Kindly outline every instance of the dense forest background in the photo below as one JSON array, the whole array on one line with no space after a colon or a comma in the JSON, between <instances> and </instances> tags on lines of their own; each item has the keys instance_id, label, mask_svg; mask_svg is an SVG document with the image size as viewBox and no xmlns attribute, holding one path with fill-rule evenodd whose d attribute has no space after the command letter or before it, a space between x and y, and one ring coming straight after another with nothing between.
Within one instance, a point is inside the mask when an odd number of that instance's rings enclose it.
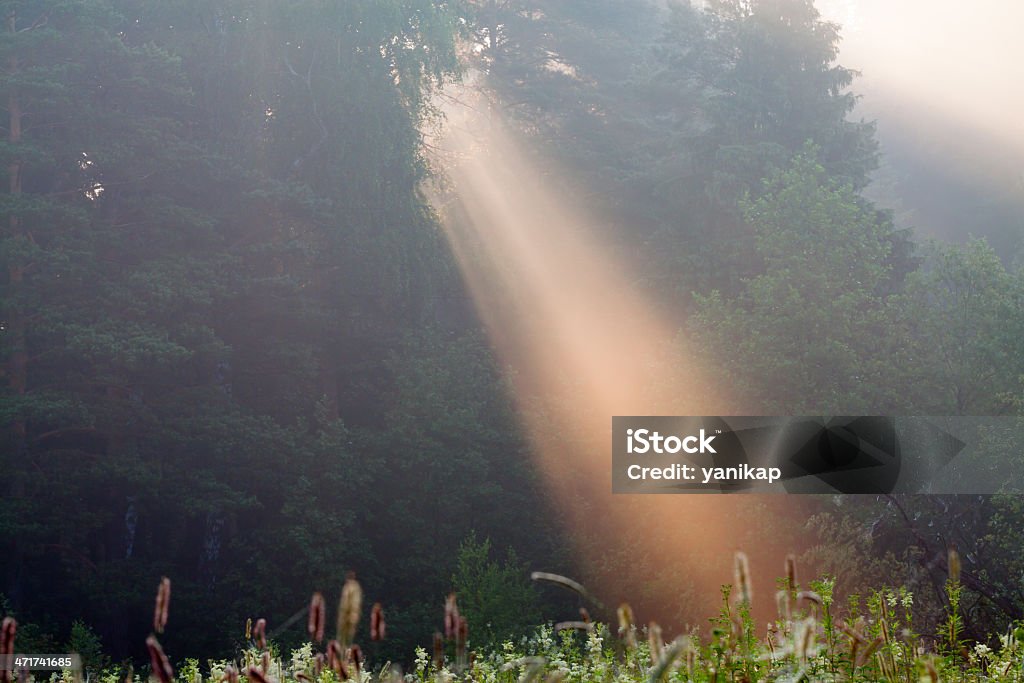
<instances>
[{"instance_id":1,"label":"dense forest background","mask_svg":"<svg viewBox=\"0 0 1024 683\"><path fill-rule=\"evenodd\" d=\"M493 354L423 187L444 178L428 137L444 123L443 100L473 90L513 127L555 186L602 218L591 228L645 270L640 287L698 340L696 353L745 398L748 414L1020 415L1024 409L1024 237L1020 215L999 204L973 225L974 211L962 211L964 242L926 242L867 197L881 157L874 124L855 118L855 73L836 63L840 27L823 21L810 0L716 0L702 8L640 0L517 1L348 0L344 2L10 0L0 50L2 241L0 508L0 611L18 614L23 636L43 653L95 636L113 657L140 657L155 585L163 574L176 582L169 652L222 654L241 643L246 618L266 616L273 628L301 609L315 587L336 598L345 570L356 569L370 600L385 603L392 637L381 653L401 659L433 633L438 604L450 587L459 590L478 639L497 638L550 616L564 605L528 585L526 567L552 569L584 578L620 574L642 589L643 558L611 555L600 567L579 562L535 469L508 389L510 372ZM961 548L970 619L980 633L1024 614L1024 511L1018 497L1006 496L802 499L786 524L815 568L837 575L844 590L899 580L920 588L922 610L942 607L941 570L948 545ZM978 434L995 456L970 466L999 470L1020 465L1021 431L1002 427ZM698 552L678 561L681 604L667 607L678 623L701 618L687 609L686 564L704 561ZM757 519L762 503L755 497L736 497L737 519ZM303 638L298 627L274 635L285 643Z\"/></svg>"}]
</instances>

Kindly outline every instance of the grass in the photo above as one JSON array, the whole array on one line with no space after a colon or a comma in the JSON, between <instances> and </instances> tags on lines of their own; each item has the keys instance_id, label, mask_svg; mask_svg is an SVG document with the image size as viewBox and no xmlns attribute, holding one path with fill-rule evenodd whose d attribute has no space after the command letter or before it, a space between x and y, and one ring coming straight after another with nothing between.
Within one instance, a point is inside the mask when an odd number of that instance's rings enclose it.
<instances>
[{"instance_id":1,"label":"grass","mask_svg":"<svg viewBox=\"0 0 1024 683\"><path fill-rule=\"evenodd\" d=\"M581 619L537 627L533 635L486 651L473 652L470 628L453 594L444 602L444 632L435 633L431 650L416 647L413 669L405 674L394 664L367 662L354 638L361 615L362 591L352 575L347 578L339 605L337 638L323 644L324 605L321 594L313 594L308 629L312 640L284 657L266 637L263 619L249 632L248 645L233 661L209 661L202 667L197 659L186 659L175 672L153 633L146 640L152 664L144 675L114 668L86 675L103 683L142 683L147 677L160 683L574 683L596 682L613 683L804 681L879 681L906 683L968 681L1024 682L1024 625L1014 625L1005 634L994 634L992 644L964 642L961 636L959 560L951 550L947 585L948 616L937 634L916 633L913 621L913 595L905 589L880 589L865 597L851 596L840 610L833 598L834 581L824 577L801 587L796 580L795 561L789 557L776 594L778 618L761 628L750 617L749 561L741 552L736 555L734 584L723 586L721 610L705 635L696 628L666 643L658 624L638 625L628 604L618 606L618 624L594 623L583 609ZM164 579L158 591L154 613L154 632L161 632L167 620L171 584ZM536 574L533 578L559 585L592 600L582 585L558 575ZM387 632L382 607L376 603L371 610L371 634L375 641ZM15 625L9 618L4 623L0 655L16 651L13 644ZM53 683L81 681L80 672L46 674Z\"/></svg>"}]
</instances>

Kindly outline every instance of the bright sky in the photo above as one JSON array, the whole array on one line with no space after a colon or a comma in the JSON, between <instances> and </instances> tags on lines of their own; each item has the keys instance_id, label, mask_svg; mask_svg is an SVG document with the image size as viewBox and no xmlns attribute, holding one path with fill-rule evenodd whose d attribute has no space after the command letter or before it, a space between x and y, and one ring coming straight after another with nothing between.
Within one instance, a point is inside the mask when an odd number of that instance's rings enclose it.
<instances>
[{"instance_id":1,"label":"bright sky","mask_svg":"<svg viewBox=\"0 0 1024 683\"><path fill-rule=\"evenodd\" d=\"M863 72L855 90L864 94L863 111L868 117L897 116L917 116L926 129L937 123L952 124L1011 145L1024 157L1024 43L1019 32L1024 25L1024 0L818 0L818 8L826 17L844 25L841 58L843 65Z\"/></svg>"}]
</instances>

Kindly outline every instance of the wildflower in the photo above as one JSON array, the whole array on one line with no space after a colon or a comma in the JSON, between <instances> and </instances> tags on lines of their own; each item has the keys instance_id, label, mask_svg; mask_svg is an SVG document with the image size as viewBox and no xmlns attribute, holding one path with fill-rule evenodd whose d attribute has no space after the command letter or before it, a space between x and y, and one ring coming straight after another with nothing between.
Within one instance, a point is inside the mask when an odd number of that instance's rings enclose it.
<instances>
[{"instance_id":1,"label":"wildflower","mask_svg":"<svg viewBox=\"0 0 1024 683\"><path fill-rule=\"evenodd\" d=\"M415 649L415 658L414 663L417 676L424 677L428 663L428 656L425 648L417 646Z\"/></svg>"}]
</instances>

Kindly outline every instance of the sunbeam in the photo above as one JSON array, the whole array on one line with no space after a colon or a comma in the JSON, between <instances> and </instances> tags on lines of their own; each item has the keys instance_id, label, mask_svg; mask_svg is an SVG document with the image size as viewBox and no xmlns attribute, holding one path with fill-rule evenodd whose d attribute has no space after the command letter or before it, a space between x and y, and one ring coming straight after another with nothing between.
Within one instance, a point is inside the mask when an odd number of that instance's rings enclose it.
<instances>
[{"instance_id":1,"label":"sunbeam","mask_svg":"<svg viewBox=\"0 0 1024 683\"><path fill-rule=\"evenodd\" d=\"M589 566L600 568L610 556L642 558L647 577L607 576L595 570L590 577L606 595L644 595L665 614L692 618L713 608L721 584L727 582L731 553L741 543L752 543L736 515L756 502L716 496L612 496L611 488L610 432L613 415L695 415L736 413L739 403L699 365L690 361L678 328L642 296L630 275L598 237L588 231L589 218L570 198L560 195L548 174L553 165L533 159L499 116L463 105L450 108L443 147L449 193L435 195L449 242L496 350L514 376L515 399L551 496ZM686 593L686 585L699 587L698 594ZM667 580L682 573L684 581Z\"/></svg>"}]
</instances>

